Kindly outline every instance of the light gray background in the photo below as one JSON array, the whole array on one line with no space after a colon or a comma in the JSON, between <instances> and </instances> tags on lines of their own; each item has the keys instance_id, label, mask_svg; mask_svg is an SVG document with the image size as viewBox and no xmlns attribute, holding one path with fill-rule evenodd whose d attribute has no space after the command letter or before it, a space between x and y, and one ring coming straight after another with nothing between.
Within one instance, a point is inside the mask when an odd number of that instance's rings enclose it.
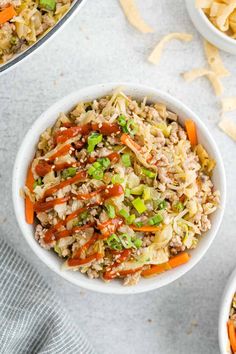
<instances>
[{"instance_id":1,"label":"light gray background","mask_svg":"<svg viewBox=\"0 0 236 354\"><path fill-rule=\"evenodd\" d=\"M206 354L219 353L217 337L217 326L220 298L228 276L236 265L235 251L236 247L236 209L235 160L236 148L235 143L217 129L216 125L219 118L220 105L206 79L200 79L191 84L186 84L180 76L181 72L205 64L201 38L193 27L188 17L183 0L137 0L144 17L157 31L153 34L141 35L126 22L117 0L88 0L85 6L57 37L37 53L12 71L0 77L0 152L1 167L0 178L1 198L0 227L2 231L49 282L63 302L73 318L84 331L100 354L140 353L176 354ZM11 198L11 177L14 160L21 141L29 127L38 116L55 101L74 90L90 85L109 81L128 81L147 84L166 91L183 101L199 115L211 131L222 153L227 174L228 190L227 207L222 226L214 243L202 261L189 273L181 279L166 287L149 293L129 296L110 296L89 292L69 284L44 266L31 251L21 235L14 215ZM174 41L168 45L158 67L149 64L146 59L151 49L165 33L183 31L193 33L195 39L191 44ZM235 57L222 53L223 60L233 76L224 79L225 95L236 95L235 78L236 71Z\"/></svg>"}]
</instances>

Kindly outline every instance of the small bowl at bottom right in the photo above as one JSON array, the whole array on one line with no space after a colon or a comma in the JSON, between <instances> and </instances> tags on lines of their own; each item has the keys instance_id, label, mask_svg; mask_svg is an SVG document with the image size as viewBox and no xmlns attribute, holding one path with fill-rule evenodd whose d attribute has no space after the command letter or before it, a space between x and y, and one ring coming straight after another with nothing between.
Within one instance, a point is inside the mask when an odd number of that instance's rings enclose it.
<instances>
[{"instance_id":1,"label":"small bowl at bottom right","mask_svg":"<svg viewBox=\"0 0 236 354\"><path fill-rule=\"evenodd\" d=\"M220 348L221 354L235 354L236 350L233 351L230 343L228 327L228 322L230 318L230 315L233 299L235 297L236 291L236 268L231 275L228 281L226 286L222 297L219 316L218 331L219 344ZM235 329L235 340L236 338L236 327ZM236 313L236 308L235 310L235 315ZM235 317L236 319L236 314Z\"/></svg>"}]
</instances>

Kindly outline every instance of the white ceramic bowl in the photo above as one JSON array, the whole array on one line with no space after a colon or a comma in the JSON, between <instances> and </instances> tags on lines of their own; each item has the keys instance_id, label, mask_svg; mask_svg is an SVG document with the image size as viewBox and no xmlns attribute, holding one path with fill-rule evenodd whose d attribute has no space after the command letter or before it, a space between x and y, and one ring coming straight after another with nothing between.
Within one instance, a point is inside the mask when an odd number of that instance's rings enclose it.
<instances>
[{"instance_id":1,"label":"white ceramic bowl","mask_svg":"<svg viewBox=\"0 0 236 354\"><path fill-rule=\"evenodd\" d=\"M232 301L234 294L236 291L236 268L233 273L231 275L224 290L223 296L222 297L220 311L219 315L218 332L219 343L221 354L227 354L231 353L230 348L227 326L227 322L229 318L229 314Z\"/></svg>"},{"instance_id":2,"label":"white ceramic bowl","mask_svg":"<svg viewBox=\"0 0 236 354\"><path fill-rule=\"evenodd\" d=\"M195 0L185 0L187 9L191 19L196 28L201 34L207 40L217 47L225 51L236 55L236 40L231 38L216 28L207 17L201 9L197 9L195 5Z\"/></svg>"},{"instance_id":3,"label":"white ceramic bowl","mask_svg":"<svg viewBox=\"0 0 236 354\"><path fill-rule=\"evenodd\" d=\"M72 19L85 3L87 1L85 0L74 0L72 3L70 8L66 13L55 25L52 29L43 36L36 41L35 43L28 47L22 52L12 57L10 60L3 64L0 64L0 75L9 71L14 67L18 65L23 61L34 53L46 43L48 43L64 26L67 23Z\"/></svg>"},{"instance_id":4,"label":"white ceramic bowl","mask_svg":"<svg viewBox=\"0 0 236 354\"><path fill-rule=\"evenodd\" d=\"M141 85L125 83L110 83L89 87L73 93L57 102L39 117L31 127L25 137L18 152L15 163L13 175L13 199L16 217L23 235L33 251L41 260L62 277L75 284L82 287L93 290L106 293L127 294L139 293L158 288L170 283L183 275L199 262L209 247L216 235L222 219L225 203L226 185L224 168L219 151L215 143L208 130L199 118L188 108L184 104L167 94L155 89ZM215 159L217 164L213 176L215 187L220 190L221 196L221 206L212 216L212 228L203 238L196 249L192 252L190 261L186 264L153 278L143 279L134 287L123 287L119 281L113 281L109 283L105 283L101 280L90 279L79 272L67 271L62 271L61 268L62 261L52 252L47 251L42 248L34 238L34 232L33 227L25 222L24 209L24 200L20 197L19 190L25 185L26 172L30 163L34 156L37 142L41 133L48 127L54 124L60 112L66 112L70 110L80 101L89 101L111 93L116 87L122 87L126 94L130 95L137 99L141 99L147 95L149 102L154 101L162 102L167 105L169 109L177 113L180 117L180 122L183 122L186 117L190 118L196 122L199 141L204 145L211 156Z\"/></svg>"}]
</instances>

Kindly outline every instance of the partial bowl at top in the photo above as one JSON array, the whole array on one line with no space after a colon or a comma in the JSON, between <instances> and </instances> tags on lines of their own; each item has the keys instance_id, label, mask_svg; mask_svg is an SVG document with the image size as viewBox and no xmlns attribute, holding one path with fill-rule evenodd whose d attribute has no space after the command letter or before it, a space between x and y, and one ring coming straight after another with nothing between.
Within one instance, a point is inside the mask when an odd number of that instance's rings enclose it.
<instances>
[{"instance_id":1,"label":"partial bowl at top","mask_svg":"<svg viewBox=\"0 0 236 354\"><path fill-rule=\"evenodd\" d=\"M0 26L0 55L4 54L4 50L10 46L12 52L8 59L0 65L0 75L6 72L22 62L25 59L35 52L51 39L55 37L53 36L67 23L68 23L79 10L86 0L72 0L69 9L64 7L68 5L59 2L61 13L58 21L59 12L57 14L57 7L54 8L55 18L51 17L51 12L47 6L56 6L56 1L41 0L42 4L42 11L38 4L40 1L36 3L35 0L32 0L32 2L28 2L28 8L26 8L22 1L15 1L16 10L12 5L8 5L0 10L0 12L8 8L12 10L12 14L9 15L11 19ZM21 37L19 39L16 33L21 33ZM27 41L23 41L24 35L27 37ZM44 24L42 19L46 15ZM29 18L34 19L29 23ZM22 14L19 17L20 10ZM17 23L15 22L15 18L17 18ZM26 24L28 20L28 29ZM37 32L41 32L40 36ZM26 43L32 43L29 45Z\"/></svg>"},{"instance_id":2,"label":"partial bowl at top","mask_svg":"<svg viewBox=\"0 0 236 354\"><path fill-rule=\"evenodd\" d=\"M73 93L57 102L52 106L37 119L29 130L24 139L18 152L15 163L13 175L13 199L16 217L23 235L34 253L47 265L54 271L61 276L76 285L92 290L106 293L125 294L130 294L143 292L155 289L170 283L177 279L187 272L200 261L215 237L221 222L223 215L225 204L226 185L224 168L219 151L215 143L208 130L196 114L189 109L181 102L169 95L159 90L142 85L126 83L109 83L86 88ZM211 229L204 233L196 248L190 251L191 256L188 262L178 267L172 269L152 278L141 278L138 284L134 286L123 286L120 282L115 280L106 284L100 279L90 279L83 274L69 270L62 270L61 267L63 262L54 252L43 249L34 238L34 227L26 223L25 218L25 207L24 200L20 194L20 191L25 184L26 176L28 168L34 157L38 141L40 136L45 129L53 125L61 112L69 112L80 102L89 102L111 94L119 87L127 95L136 100L141 101L147 96L147 103L153 103L158 102L166 105L169 111L176 113L179 117L179 123L183 126L186 119L191 119L195 124L197 128L198 140L206 149L209 154L216 162L216 166L213 172L212 180L215 188L220 191L220 206L211 216Z\"/></svg>"},{"instance_id":3,"label":"partial bowl at top","mask_svg":"<svg viewBox=\"0 0 236 354\"><path fill-rule=\"evenodd\" d=\"M226 34L222 32L214 26L208 18L204 13L202 9L198 9L196 6L196 0L185 0L187 9L190 17L192 21L196 28L205 39L217 47L222 50L230 53L236 55L236 40L230 37Z\"/></svg>"},{"instance_id":4,"label":"partial bowl at top","mask_svg":"<svg viewBox=\"0 0 236 354\"><path fill-rule=\"evenodd\" d=\"M225 287L222 298L221 303L218 324L218 335L219 343L221 354L231 354L232 352L230 348L230 345L228 333L227 324L229 320L231 306L232 304L233 298L236 293L236 268L231 275Z\"/></svg>"}]
</instances>

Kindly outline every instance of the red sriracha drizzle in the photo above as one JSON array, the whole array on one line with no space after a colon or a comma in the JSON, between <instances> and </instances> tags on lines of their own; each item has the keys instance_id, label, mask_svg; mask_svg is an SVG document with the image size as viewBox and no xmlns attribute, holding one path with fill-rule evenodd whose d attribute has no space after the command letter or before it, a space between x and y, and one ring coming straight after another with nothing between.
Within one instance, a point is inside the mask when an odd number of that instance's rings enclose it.
<instances>
[{"instance_id":1,"label":"red sriracha drizzle","mask_svg":"<svg viewBox=\"0 0 236 354\"><path fill-rule=\"evenodd\" d=\"M87 176L87 173L84 171L80 171L73 177L64 181L63 181L56 185L46 190L43 197L44 198L48 197L46 196L51 196L52 194L56 192L60 189L64 188L64 187L77 182L85 180Z\"/></svg>"},{"instance_id":2,"label":"red sriracha drizzle","mask_svg":"<svg viewBox=\"0 0 236 354\"><path fill-rule=\"evenodd\" d=\"M68 217L64 220L59 221L55 226L50 228L45 234L45 243L49 243L52 241L52 237L59 228L67 223L68 221L73 219L81 213L94 205L89 205L89 206L82 208L79 209L67 216ZM66 186L76 182L80 181L86 177L86 172L82 171L78 173L78 174L71 178L62 182L57 185L46 190L44 194L44 198L54 193L58 190ZM110 187L108 187L102 192L101 190L101 197L103 201L109 198L115 197L119 196L124 193L122 186L117 184ZM122 219L118 221L120 222L115 223L116 227L118 227L118 225L121 221Z\"/></svg>"},{"instance_id":3,"label":"red sriracha drizzle","mask_svg":"<svg viewBox=\"0 0 236 354\"><path fill-rule=\"evenodd\" d=\"M69 139L74 137L80 134L83 135L84 135L88 134L91 130L90 124L86 124L82 126L72 126L65 130L61 130L57 131L54 137L54 142L55 140L56 144L63 143Z\"/></svg>"},{"instance_id":4,"label":"red sriracha drizzle","mask_svg":"<svg viewBox=\"0 0 236 354\"><path fill-rule=\"evenodd\" d=\"M100 238L103 239L107 239L111 234L115 233L118 228L123 224L123 219L118 217L116 218L110 219L105 222L100 224L97 226L98 228L101 232Z\"/></svg>"},{"instance_id":5,"label":"red sriracha drizzle","mask_svg":"<svg viewBox=\"0 0 236 354\"><path fill-rule=\"evenodd\" d=\"M119 124L113 123L112 124L106 123L98 124L93 122L82 126L74 126L71 123L63 125L68 129L58 131L54 137L55 144L63 144L69 139L74 137L80 134L84 137L88 135L90 131L98 131L104 135L116 134L120 132ZM58 190L74 183L80 182L86 179L87 175L86 171L80 171L73 177L65 180L50 188L45 191L43 198L35 203L34 208L36 212L44 211L48 210L58 204L64 203L71 199L72 195L61 198L57 198L50 201L45 201L45 199L58 191ZM44 238L45 243L50 243L55 238L56 240L70 235L77 231L93 226L91 223L80 227L75 227L70 230L59 231L62 227L66 225L68 221L72 220L84 211L94 206L95 205L88 205L79 209L67 216L65 220L61 220L55 225L48 229ZM46 160L40 160L36 166L34 171L41 177L43 177L52 170L52 163L55 163L54 170L59 171L72 165L69 163L56 164L54 161L57 157L65 155L71 150L72 146L70 143L61 147ZM86 194L80 194L74 197L80 200L87 200L98 194L101 196L101 200L99 204L110 198L117 197L125 193L121 185L116 184L111 186L98 188L97 191ZM102 256L98 253L93 254L84 259L79 258L82 251L88 249L97 239L99 235L96 234L82 247L78 251L73 259L68 259L68 265L73 266L87 263L95 259L98 259ZM114 218L106 224L100 224L99 230L100 228L102 235L99 236L105 238L109 235L111 231L115 232L118 227L122 224L123 220L120 218ZM107 156L111 162L115 163L120 159L120 155L116 151ZM79 141L74 144L75 148L81 148L86 143L83 141ZM120 255L119 260L122 260L122 255ZM127 253L126 249L124 255Z\"/></svg>"},{"instance_id":6,"label":"red sriracha drizzle","mask_svg":"<svg viewBox=\"0 0 236 354\"><path fill-rule=\"evenodd\" d=\"M107 267L107 270L104 272L103 277L104 279L109 280L110 280L116 277L117 275L115 271L114 273L114 269L119 266L119 264L123 263L125 261L129 258L131 254L131 250L130 249L126 249L123 251L114 253L118 256L116 262L111 266L113 267Z\"/></svg>"},{"instance_id":7,"label":"red sriracha drizzle","mask_svg":"<svg viewBox=\"0 0 236 354\"><path fill-rule=\"evenodd\" d=\"M63 125L68 127L68 128L64 130L60 130L55 133L54 140L56 144L63 143L69 139L74 137L80 134L83 136L88 134L92 131L98 131L102 134L105 135L116 134L120 132L120 128L118 124L114 123L103 123L99 124L94 122L83 125L79 126L70 126L70 124L66 125L65 124Z\"/></svg>"},{"instance_id":8,"label":"red sriracha drizzle","mask_svg":"<svg viewBox=\"0 0 236 354\"><path fill-rule=\"evenodd\" d=\"M38 176L43 177L48 173L51 171L52 167L49 163L44 160L40 160L38 164L35 167L35 172L36 172Z\"/></svg>"},{"instance_id":9,"label":"red sriracha drizzle","mask_svg":"<svg viewBox=\"0 0 236 354\"><path fill-rule=\"evenodd\" d=\"M125 193L124 192L124 191L122 186L118 184L115 184L110 187L108 186L104 192L103 191L102 196L103 200L105 200L113 197L117 197Z\"/></svg>"}]
</instances>

